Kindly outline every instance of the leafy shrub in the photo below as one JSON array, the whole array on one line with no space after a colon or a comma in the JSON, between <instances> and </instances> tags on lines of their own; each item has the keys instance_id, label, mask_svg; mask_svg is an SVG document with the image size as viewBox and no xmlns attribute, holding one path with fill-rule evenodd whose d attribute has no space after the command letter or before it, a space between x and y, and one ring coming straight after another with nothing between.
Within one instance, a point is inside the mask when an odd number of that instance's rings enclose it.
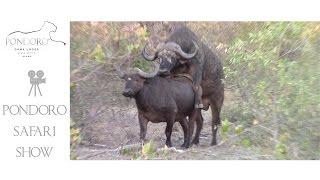
<instances>
[{"instance_id":1,"label":"leafy shrub","mask_svg":"<svg viewBox=\"0 0 320 180\"><path fill-rule=\"evenodd\" d=\"M249 32L245 31L239 38L236 38L228 49L228 53L227 60L225 64L226 82L227 86L236 86L234 90L241 99L240 105L251 112L258 120L263 127L269 127L264 129L269 131L265 134L271 138L270 142L268 146L274 147L275 153L283 155L288 153L293 142L298 144L299 152L296 158L314 158L315 154L311 153L312 147L308 145L306 149L301 148L304 142L314 139L313 135L307 135L301 136L302 133L310 132L311 134L317 131L320 123L319 116L320 92L320 80L319 71L320 67L319 59L320 55L319 50L319 42L312 41L309 33L317 28L307 23L293 22L272 22L261 25ZM284 134L288 134L288 140L283 141L279 138ZM247 146L250 142L246 140L243 144ZM317 34L319 39L319 32L313 32L312 35ZM313 128L310 124L316 125Z\"/></svg>"}]
</instances>

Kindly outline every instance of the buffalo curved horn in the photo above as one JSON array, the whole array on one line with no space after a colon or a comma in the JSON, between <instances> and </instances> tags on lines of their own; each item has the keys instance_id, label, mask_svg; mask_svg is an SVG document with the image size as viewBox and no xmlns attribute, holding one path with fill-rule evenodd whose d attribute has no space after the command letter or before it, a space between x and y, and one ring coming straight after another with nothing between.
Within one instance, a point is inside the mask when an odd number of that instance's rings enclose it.
<instances>
[{"instance_id":1,"label":"buffalo curved horn","mask_svg":"<svg viewBox=\"0 0 320 180\"><path fill-rule=\"evenodd\" d=\"M149 61L154 61L157 57L158 52L162 50L165 44L163 43L159 43L156 48L156 52L152 55L148 55L148 53L146 51L147 43L144 47L142 52L142 56L145 57L143 58Z\"/></svg>"},{"instance_id":2,"label":"buffalo curved horn","mask_svg":"<svg viewBox=\"0 0 320 180\"><path fill-rule=\"evenodd\" d=\"M143 49L142 54L143 58L149 61L154 61L156 58L156 53L152 55L151 56L146 53L146 50L147 44L146 44Z\"/></svg>"},{"instance_id":3,"label":"buffalo curved horn","mask_svg":"<svg viewBox=\"0 0 320 180\"><path fill-rule=\"evenodd\" d=\"M165 47L169 49L167 50L171 50L174 51L184 58L186 59L190 59L196 56L199 50L199 48L197 44L195 43L197 42L192 41L194 46L194 52L189 54L190 53L185 53L181 48L181 46L174 42L170 42L166 43Z\"/></svg>"},{"instance_id":4,"label":"buffalo curved horn","mask_svg":"<svg viewBox=\"0 0 320 180\"><path fill-rule=\"evenodd\" d=\"M151 78L157 75L157 74L159 70L159 65L157 65L154 71L150 73L145 72L138 68L135 68L135 70L138 74L140 77L145 78Z\"/></svg>"}]
</instances>

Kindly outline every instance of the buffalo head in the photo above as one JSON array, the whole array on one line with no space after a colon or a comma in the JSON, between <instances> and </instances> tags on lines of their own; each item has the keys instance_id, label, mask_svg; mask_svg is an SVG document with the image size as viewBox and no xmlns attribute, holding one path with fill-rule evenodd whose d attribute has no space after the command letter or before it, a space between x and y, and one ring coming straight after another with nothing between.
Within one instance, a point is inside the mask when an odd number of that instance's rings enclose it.
<instances>
[{"instance_id":1,"label":"buffalo head","mask_svg":"<svg viewBox=\"0 0 320 180\"><path fill-rule=\"evenodd\" d=\"M156 70L152 73L149 73L145 72L138 68L134 68L135 73L130 74L123 71L122 71L120 67L117 67L116 71L117 69L118 76L126 81L125 86L125 87L122 94L126 97L131 97L129 98L135 97L138 92L143 88L145 80L149 78L150 78L154 77L159 69L159 66L156 66Z\"/></svg>"},{"instance_id":2,"label":"buffalo head","mask_svg":"<svg viewBox=\"0 0 320 180\"><path fill-rule=\"evenodd\" d=\"M197 44L193 41L194 51L193 53L187 53L182 50L181 46L174 42L160 43L158 45L155 50L155 54L149 55L146 51L146 44L142 52L142 56L147 60L149 61L153 61L157 59L160 61L160 67L158 71L158 74L162 75L166 75L170 74L170 71L176 66L178 61L182 64L183 64L197 55L199 49Z\"/></svg>"}]
</instances>

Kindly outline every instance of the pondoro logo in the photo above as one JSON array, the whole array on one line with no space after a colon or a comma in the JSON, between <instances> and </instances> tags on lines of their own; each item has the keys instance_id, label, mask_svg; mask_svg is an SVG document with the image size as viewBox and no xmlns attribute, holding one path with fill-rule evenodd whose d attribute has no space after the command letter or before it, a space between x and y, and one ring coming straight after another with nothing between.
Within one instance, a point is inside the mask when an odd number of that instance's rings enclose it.
<instances>
[{"instance_id":1,"label":"pondoro logo","mask_svg":"<svg viewBox=\"0 0 320 180\"><path fill-rule=\"evenodd\" d=\"M16 51L18 55L24 58L30 58L37 53L40 49L41 48L50 44L50 43L61 44L66 45L66 43L62 41L54 40L52 37L57 30L57 26L49 21L45 21L41 27L40 29L32 31L26 32L20 31L16 31L12 32L7 36L6 41L6 46L11 48L15 51Z\"/></svg>"}]
</instances>

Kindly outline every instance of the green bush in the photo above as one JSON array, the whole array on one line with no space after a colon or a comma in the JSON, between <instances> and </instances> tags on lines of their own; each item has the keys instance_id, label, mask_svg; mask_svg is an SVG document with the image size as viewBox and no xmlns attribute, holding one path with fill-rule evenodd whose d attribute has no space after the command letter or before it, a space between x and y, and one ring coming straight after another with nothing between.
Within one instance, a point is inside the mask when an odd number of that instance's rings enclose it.
<instances>
[{"instance_id":1,"label":"green bush","mask_svg":"<svg viewBox=\"0 0 320 180\"><path fill-rule=\"evenodd\" d=\"M312 133L317 132L319 127L320 122L319 118L320 110L319 106L320 102L320 65L319 61L320 59L319 32L315 31L316 27L307 23L293 22L274 22L270 23L265 23L250 31L244 31L240 37L235 39L228 49L227 56L227 60L225 64L226 86L235 86L234 92L241 98L240 106L250 111L259 121L263 126L270 127L267 134L271 140L269 146L274 148L275 154L286 154L290 152L290 147L299 149L299 154L292 158L319 158L313 151L319 148L319 142L314 141L310 144L318 144L313 147L310 145L302 145L307 141L312 141L312 139L318 139ZM288 140L277 143L283 134L288 134ZM313 40L316 33L318 41ZM252 121L252 119L244 119L244 121ZM248 145L247 140L244 144Z\"/></svg>"}]
</instances>

